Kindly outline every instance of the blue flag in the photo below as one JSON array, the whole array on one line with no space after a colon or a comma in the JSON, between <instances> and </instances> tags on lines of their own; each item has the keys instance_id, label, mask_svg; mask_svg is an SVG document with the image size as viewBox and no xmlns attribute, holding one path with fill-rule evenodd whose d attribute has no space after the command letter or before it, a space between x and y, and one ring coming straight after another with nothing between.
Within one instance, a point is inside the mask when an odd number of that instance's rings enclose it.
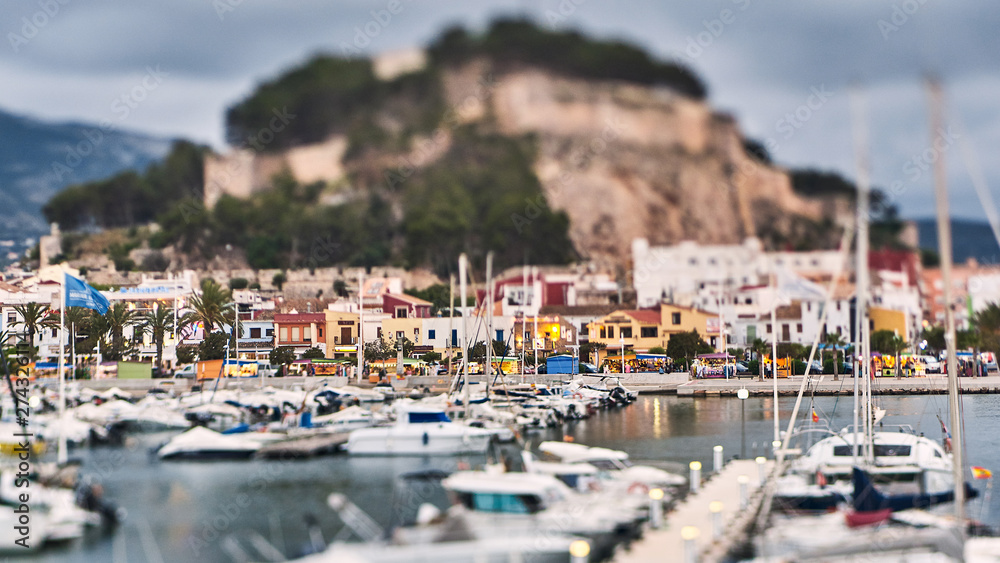
<instances>
[{"instance_id":1,"label":"blue flag","mask_svg":"<svg viewBox=\"0 0 1000 563\"><path fill-rule=\"evenodd\" d=\"M75 306L88 308L96 310L101 314L105 314L108 309L110 304L108 299L97 290L81 280L67 274L65 274L66 307Z\"/></svg>"}]
</instances>

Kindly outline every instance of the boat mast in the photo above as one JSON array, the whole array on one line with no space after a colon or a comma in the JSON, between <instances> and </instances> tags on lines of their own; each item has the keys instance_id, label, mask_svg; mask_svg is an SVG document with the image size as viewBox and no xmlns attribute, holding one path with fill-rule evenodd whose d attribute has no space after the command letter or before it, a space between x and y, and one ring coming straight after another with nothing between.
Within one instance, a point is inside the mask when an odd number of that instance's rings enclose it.
<instances>
[{"instance_id":1,"label":"boat mast","mask_svg":"<svg viewBox=\"0 0 1000 563\"><path fill-rule=\"evenodd\" d=\"M956 348L956 330L952 299L952 286L951 271L953 258L945 160L943 152L939 151L933 166L933 174L937 213L937 225L945 314L945 338L947 353L948 387L951 429L953 434L952 453L956 520L960 523L964 521L965 515L964 464L962 446L963 440L961 422L959 418L959 393ZM930 119L932 144L944 127L943 106L943 94L939 83L934 79L928 79L928 85L931 115Z\"/></svg>"},{"instance_id":2,"label":"boat mast","mask_svg":"<svg viewBox=\"0 0 1000 563\"><path fill-rule=\"evenodd\" d=\"M487 253L486 262L486 313L487 317L486 360L486 366L484 372L486 379L485 389L488 395L492 372L493 346L493 310L492 287L492 273L493 251Z\"/></svg>"},{"instance_id":3,"label":"boat mast","mask_svg":"<svg viewBox=\"0 0 1000 563\"><path fill-rule=\"evenodd\" d=\"M869 215L870 187L868 153L868 134L864 101L858 91L852 91L852 111L857 172L857 216L856 220L857 228L856 265L855 346L854 409L854 439L852 447L852 463L857 466L859 443L858 437L860 408L859 395L864 395L864 435L868 443L871 416L870 409L870 353L868 349L868 309L869 277L868 264L869 242ZM868 458L867 448L862 454Z\"/></svg>"},{"instance_id":4,"label":"boat mast","mask_svg":"<svg viewBox=\"0 0 1000 563\"><path fill-rule=\"evenodd\" d=\"M463 404L464 402L465 419L468 420L470 415L470 407L469 363L469 348L467 338L467 326L468 324L465 311L463 309L461 332L462 359L463 371ZM466 254L462 253L459 259L459 271L460 297L463 307L467 302L467 258Z\"/></svg>"},{"instance_id":5,"label":"boat mast","mask_svg":"<svg viewBox=\"0 0 1000 563\"><path fill-rule=\"evenodd\" d=\"M452 370L453 349L454 343L453 337L454 331L453 325L454 311L454 292L455 276L452 272L449 277L449 329L446 341L447 342L448 358L448 372L450 377Z\"/></svg>"}]
</instances>

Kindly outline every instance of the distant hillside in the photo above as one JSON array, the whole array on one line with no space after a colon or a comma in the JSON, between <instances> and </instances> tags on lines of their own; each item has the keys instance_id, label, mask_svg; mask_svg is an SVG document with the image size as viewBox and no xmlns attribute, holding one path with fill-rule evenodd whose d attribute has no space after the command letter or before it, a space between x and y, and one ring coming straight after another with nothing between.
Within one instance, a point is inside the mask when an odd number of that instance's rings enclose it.
<instances>
[{"instance_id":1,"label":"distant hillside","mask_svg":"<svg viewBox=\"0 0 1000 563\"><path fill-rule=\"evenodd\" d=\"M965 220L952 220L952 232L954 261L959 264L971 258L983 264L1000 264L1000 248L988 223L984 222ZM936 220L932 219L920 219L916 221L919 234L919 241L920 247L937 251L938 247Z\"/></svg>"},{"instance_id":2,"label":"distant hillside","mask_svg":"<svg viewBox=\"0 0 1000 563\"><path fill-rule=\"evenodd\" d=\"M48 226L41 212L41 207L63 188L71 184L101 179L125 169L142 169L164 156L170 147L170 141L150 136L112 129L102 129L95 124L75 123L51 123L0 111L0 136L3 140L3 149L0 153L0 230L0 240L12 240L16 243L12 250L23 252L25 238L35 238L48 232Z\"/></svg>"}]
</instances>

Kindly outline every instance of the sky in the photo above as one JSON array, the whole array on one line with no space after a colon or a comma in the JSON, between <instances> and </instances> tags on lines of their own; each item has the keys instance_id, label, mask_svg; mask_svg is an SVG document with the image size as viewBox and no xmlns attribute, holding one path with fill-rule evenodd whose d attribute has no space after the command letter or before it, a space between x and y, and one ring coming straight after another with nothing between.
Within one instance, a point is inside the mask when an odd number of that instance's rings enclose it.
<instances>
[{"instance_id":1,"label":"sky","mask_svg":"<svg viewBox=\"0 0 1000 563\"><path fill-rule=\"evenodd\" d=\"M695 2L680 0L372 0L173 0L169 2L97 0L33 0L5 3L0 25L6 44L0 47L0 109L44 119L94 122L157 135L192 139L224 150L223 112L259 84L316 53L378 53L423 46L447 26L458 23L479 30L497 15L528 15L546 27L579 29L599 38L624 39L650 51L656 58L679 61L696 71L708 86L710 103L718 110L736 116L746 136L765 141L778 165L835 171L856 178L853 114L867 127L873 184L888 192L905 217L932 217L935 211L930 164L940 157L947 162L952 216L983 220L987 214L969 178L979 175L999 200L1000 160L988 157L1000 144L1000 34L1000 11L991 0L711 0ZM932 138L924 77L936 74L944 86L948 126Z\"/></svg>"}]
</instances>

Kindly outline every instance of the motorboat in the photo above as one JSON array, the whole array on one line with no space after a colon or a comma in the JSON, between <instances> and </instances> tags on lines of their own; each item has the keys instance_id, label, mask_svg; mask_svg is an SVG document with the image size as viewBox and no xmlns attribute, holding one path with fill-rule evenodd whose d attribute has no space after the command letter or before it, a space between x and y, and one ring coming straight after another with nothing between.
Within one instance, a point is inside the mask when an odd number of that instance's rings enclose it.
<instances>
[{"instance_id":1,"label":"motorboat","mask_svg":"<svg viewBox=\"0 0 1000 563\"><path fill-rule=\"evenodd\" d=\"M348 432L359 429L371 427L388 421L386 416L358 406L351 406L335 412L311 418L312 427L328 432Z\"/></svg>"},{"instance_id":2,"label":"motorboat","mask_svg":"<svg viewBox=\"0 0 1000 563\"><path fill-rule=\"evenodd\" d=\"M637 465L632 462L626 452L568 442L544 441L539 446L540 451L565 463L586 463L594 466L599 469L610 473L618 479L632 483L640 483L650 488L655 487L667 487L683 485L687 480L683 477L659 468L646 465Z\"/></svg>"},{"instance_id":3,"label":"motorboat","mask_svg":"<svg viewBox=\"0 0 1000 563\"><path fill-rule=\"evenodd\" d=\"M68 489L47 487L37 482L29 481L27 487L21 486L15 470L7 469L0 472L0 522L0 551L22 553L35 550L47 543L68 541L82 537L87 527L100 525L103 521L101 514L84 509L77 505L75 492ZM19 520L20 515L16 512L24 504L28 505L29 523L26 527L29 540L18 542L24 535L19 533L16 527L26 525ZM29 503L21 503L21 496L25 492L30 496Z\"/></svg>"},{"instance_id":4,"label":"motorboat","mask_svg":"<svg viewBox=\"0 0 1000 563\"><path fill-rule=\"evenodd\" d=\"M472 427L452 422L443 410L412 405L398 411L396 422L390 425L359 429L351 432L346 447L347 451L353 455L449 455L474 453L483 454L487 449L491 441L492 432L486 429Z\"/></svg>"},{"instance_id":5,"label":"motorboat","mask_svg":"<svg viewBox=\"0 0 1000 563\"><path fill-rule=\"evenodd\" d=\"M580 536L590 540L596 556L607 555L618 544L637 537L641 520L631 506L606 497L589 496L575 492L558 479L550 475L527 473L501 473L494 471L459 471L443 480L442 485L454 502L437 525L396 529L396 536L409 536L408 543L416 542L413 536L421 537L443 533L447 527L459 522L481 538L501 536L505 538L536 535L549 536Z\"/></svg>"},{"instance_id":6,"label":"motorboat","mask_svg":"<svg viewBox=\"0 0 1000 563\"><path fill-rule=\"evenodd\" d=\"M192 459L245 459L250 457L262 447L262 441L252 439L243 433L223 434L204 427L195 427L175 436L155 450L159 458L163 460Z\"/></svg>"}]
</instances>

